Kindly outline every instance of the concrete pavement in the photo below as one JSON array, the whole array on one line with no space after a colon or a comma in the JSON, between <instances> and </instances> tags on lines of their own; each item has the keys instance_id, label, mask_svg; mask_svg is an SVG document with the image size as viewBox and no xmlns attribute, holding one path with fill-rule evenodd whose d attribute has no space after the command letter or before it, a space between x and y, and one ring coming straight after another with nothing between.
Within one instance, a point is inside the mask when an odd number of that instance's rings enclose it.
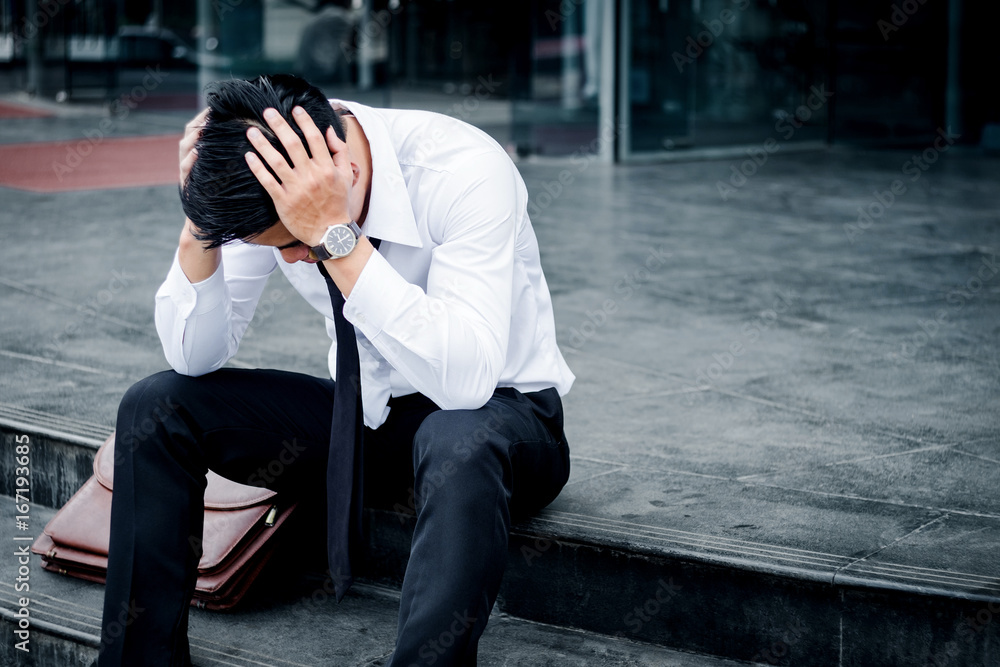
<instances>
[{"instance_id":1,"label":"concrete pavement","mask_svg":"<svg viewBox=\"0 0 1000 667\"><path fill-rule=\"evenodd\" d=\"M870 152L842 148L801 154L778 151L761 165L750 158L641 166L608 166L584 159L519 163L532 196L532 215L553 297L561 345L579 379L565 401L574 472L564 492L531 527L547 526L568 538L630 547L638 553L671 554L849 589L868 586L913 595L935 591L969 603L949 616L949 629L1000 595L1000 500L995 492L1000 464L1000 271L999 162L944 141L914 150ZM0 384L5 415L26 407L97 432L112 429L117 401L133 381L166 367L152 324L152 296L169 266L182 220L174 186L47 194L1 189ZM233 365L314 372L327 350L322 324L279 274L273 277ZM48 139L55 125L61 138L76 136L97 118L78 113L71 119L10 119L0 124L0 142ZM875 621L846 609L848 645L857 640L855 664L866 664L865 637L897 627L883 615ZM149 134L180 131L184 113L133 114L123 132ZM627 599L605 621L607 634L629 631ZM998 648L995 625L969 652L970 660ZM791 654L836 652L835 641L790 645ZM722 653L748 660L761 640ZM692 650L710 649L710 635L693 639ZM595 601L579 599L581 613L596 615ZM757 636L782 637L780 623Z\"/></svg>"}]
</instances>

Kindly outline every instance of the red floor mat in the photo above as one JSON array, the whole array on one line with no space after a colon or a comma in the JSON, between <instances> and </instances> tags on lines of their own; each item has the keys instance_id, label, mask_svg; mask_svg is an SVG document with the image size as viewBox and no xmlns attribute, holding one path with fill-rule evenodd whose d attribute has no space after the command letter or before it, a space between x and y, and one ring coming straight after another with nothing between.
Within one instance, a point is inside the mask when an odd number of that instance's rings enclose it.
<instances>
[{"instance_id":1,"label":"red floor mat","mask_svg":"<svg viewBox=\"0 0 1000 667\"><path fill-rule=\"evenodd\" d=\"M178 178L178 134L142 137L80 139L71 141L19 144L0 146L0 186L9 187L38 192L54 192L174 184Z\"/></svg>"},{"instance_id":2,"label":"red floor mat","mask_svg":"<svg viewBox=\"0 0 1000 667\"><path fill-rule=\"evenodd\" d=\"M21 118L34 118L51 116L52 114L46 111L23 105L7 102L0 101L0 119Z\"/></svg>"}]
</instances>

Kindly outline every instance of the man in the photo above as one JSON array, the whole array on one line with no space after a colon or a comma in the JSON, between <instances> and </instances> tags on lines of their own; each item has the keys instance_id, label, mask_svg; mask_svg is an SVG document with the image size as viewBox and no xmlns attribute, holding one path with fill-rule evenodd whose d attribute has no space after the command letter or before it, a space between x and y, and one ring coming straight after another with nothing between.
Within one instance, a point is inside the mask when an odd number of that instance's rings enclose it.
<instances>
[{"instance_id":1,"label":"man","mask_svg":"<svg viewBox=\"0 0 1000 667\"><path fill-rule=\"evenodd\" d=\"M535 511L553 500L568 478L569 464L560 399L574 380L556 345L552 308L526 206L527 190L508 156L488 135L455 119L427 112L375 109L351 102L326 101L318 89L293 76L222 82L209 94L209 108L190 123L181 145L181 195L187 217L172 267L156 298L156 324L171 371L156 374L132 386L119 407L111 542L100 665L188 665L187 610L195 582L201 521L206 469L246 484L293 439L302 452L267 484L281 493L326 487L331 572L340 598L352 580L348 551L356 548L362 482L367 501L400 489L414 488L416 526L401 597L394 665L472 665L504 570L511 514ZM276 267L325 319L332 340L329 370L340 382L287 372L222 368L236 351L269 275ZM122 605L138 610L122 633L107 632ZM449 648L436 640L452 629L456 616L467 620ZM130 437L142 424L143 438Z\"/></svg>"}]
</instances>

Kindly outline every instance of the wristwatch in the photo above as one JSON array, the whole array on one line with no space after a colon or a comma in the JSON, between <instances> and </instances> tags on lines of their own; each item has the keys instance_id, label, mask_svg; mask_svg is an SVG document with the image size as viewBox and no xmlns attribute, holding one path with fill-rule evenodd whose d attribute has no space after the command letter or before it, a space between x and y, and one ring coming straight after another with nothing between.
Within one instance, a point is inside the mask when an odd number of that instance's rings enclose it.
<instances>
[{"instance_id":1,"label":"wristwatch","mask_svg":"<svg viewBox=\"0 0 1000 667\"><path fill-rule=\"evenodd\" d=\"M350 222L333 225L327 228L320 244L310 248L312 254L320 261L345 257L351 253L356 246L362 231L356 222L352 220Z\"/></svg>"}]
</instances>

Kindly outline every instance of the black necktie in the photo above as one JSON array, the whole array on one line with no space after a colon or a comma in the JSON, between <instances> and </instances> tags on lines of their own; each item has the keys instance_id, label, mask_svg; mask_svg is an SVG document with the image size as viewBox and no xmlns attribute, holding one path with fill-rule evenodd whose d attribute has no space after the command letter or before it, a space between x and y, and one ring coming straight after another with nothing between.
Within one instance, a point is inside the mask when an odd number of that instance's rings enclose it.
<instances>
[{"instance_id":1,"label":"black necktie","mask_svg":"<svg viewBox=\"0 0 1000 667\"><path fill-rule=\"evenodd\" d=\"M326 478L327 492L327 535L328 561L338 603L353 583L351 565L351 553L362 545L363 491L363 435L364 429L359 356L354 326L345 319L343 312L345 299L321 261L317 266L326 280L332 303L337 341L335 392L330 439L330 447ZM377 250L379 239L370 239Z\"/></svg>"}]
</instances>

